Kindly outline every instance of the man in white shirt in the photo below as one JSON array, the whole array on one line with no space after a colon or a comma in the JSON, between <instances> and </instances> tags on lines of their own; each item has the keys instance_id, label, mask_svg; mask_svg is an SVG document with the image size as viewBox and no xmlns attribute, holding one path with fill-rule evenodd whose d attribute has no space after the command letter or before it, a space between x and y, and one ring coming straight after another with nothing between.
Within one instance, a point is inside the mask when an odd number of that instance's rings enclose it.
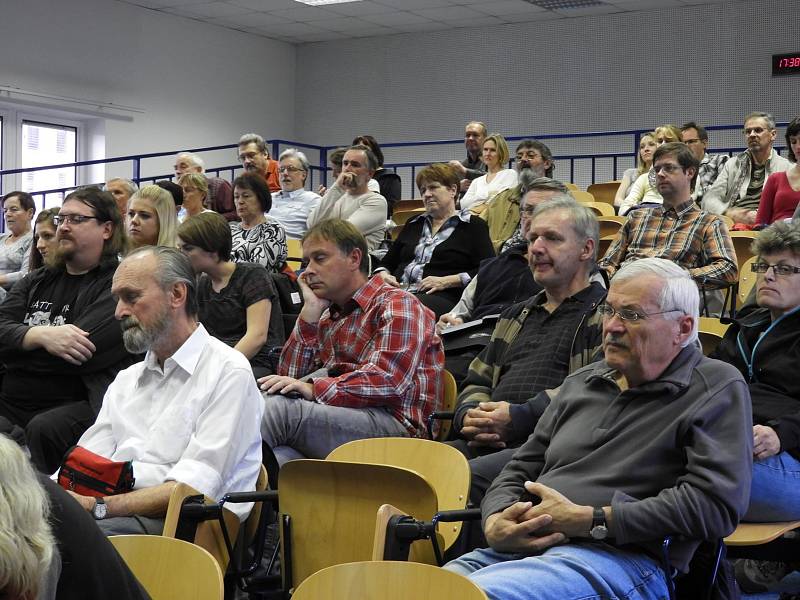
<instances>
[{"instance_id":1,"label":"man in white shirt","mask_svg":"<svg viewBox=\"0 0 800 600\"><path fill-rule=\"evenodd\" d=\"M309 161L303 152L290 148L280 153L279 166L279 178L281 190L272 194L272 206L269 213L271 217L279 221L284 227L287 237L300 240L307 231L307 222L310 212L316 207L320 200L320 195L308 190L304 189L309 170Z\"/></svg>"},{"instance_id":2,"label":"man in white shirt","mask_svg":"<svg viewBox=\"0 0 800 600\"><path fill-rule=\"evenodd\" d=\"M187 258L175 249L164 247L144 247L129 254L115 273L111 291L117 299L116 318L121 321L125 346L133 354L146 353L145 360L119 373L108 389L95 424L81 438L78 445L114 461L133 461L134 490L129 493L97 498L72 494L87 511L91 512L106 535L134 533L161 534L170 494L179 481L187 484L214 499L228 492L254 490L261 463L261 439L259 427L264 407L248 362L241 354L209 335L197 319L195 275ZM230 505L241 520L247 516L251 505Z\"/></svg>"},{"instance_id":3,"label":"man in white shirt","mask_svg":"<svg viewBox=\"0 0 800 600\"><path fill-rule=\"evenodd\" d=\"M387 203L384 197L378 193L369 190L368 183L378 166L376 157L367 146L357 145L349 148L345 153L342 163L343 167L334 184L330 187L309 216L307 225L309 229L325 219L336 218L347 220L355 226L366 238L369 252L376 250L383 239L386 225Z\"/></svg>"}]
</instances>

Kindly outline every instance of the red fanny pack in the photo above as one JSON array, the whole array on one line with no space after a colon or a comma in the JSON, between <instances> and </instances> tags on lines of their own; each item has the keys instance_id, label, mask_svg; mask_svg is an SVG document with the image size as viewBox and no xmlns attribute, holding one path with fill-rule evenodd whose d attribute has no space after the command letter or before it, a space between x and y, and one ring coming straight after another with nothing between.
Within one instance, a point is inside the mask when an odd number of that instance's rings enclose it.
<instances>
[{"instance_id":1,"label":"red fanny pack","mask_svg":"<svg viewBox=\"0 0 800 600\"><path fill-rule=\"evenodd\" d=\"M96 497L115 495L132 491L134 484L133 467L131 461L118 462L107 459L79 446L73 446L66 453L58 474L58 484L65 489L81 495Z\"/></svg>"}]
</instances>

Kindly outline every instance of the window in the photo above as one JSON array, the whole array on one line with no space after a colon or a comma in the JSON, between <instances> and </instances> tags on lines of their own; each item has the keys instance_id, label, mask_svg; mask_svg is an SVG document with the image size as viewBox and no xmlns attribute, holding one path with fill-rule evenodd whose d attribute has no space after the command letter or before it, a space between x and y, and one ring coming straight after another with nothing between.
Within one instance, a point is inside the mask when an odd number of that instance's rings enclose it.
<instances>
[{"instance_id":1,"label":"window","mask_svg":"<svg viewBox=\"0 0 800 600\"><path fill-rule=\"evenodd\" d=\"M77 127L22 120L21 168L35 167L55 164L72 163L77 161ZM22 190L30 192L76 186L76 167L66 167L25 173L22 182ZM45 205L60 204L65 194L61 192L46 195Z\"/></svg>"}]
</instances>

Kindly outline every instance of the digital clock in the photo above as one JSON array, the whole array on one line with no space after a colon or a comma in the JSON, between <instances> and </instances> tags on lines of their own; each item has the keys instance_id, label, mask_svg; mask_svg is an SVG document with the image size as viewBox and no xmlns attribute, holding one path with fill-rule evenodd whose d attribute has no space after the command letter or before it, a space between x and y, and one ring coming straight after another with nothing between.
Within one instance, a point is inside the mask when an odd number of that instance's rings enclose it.
<instances>
[{"instance_id":1,"label":"digital clock","mask_svg":"<svg viewBox=\"0 0 800 600\"><path fill-rule=\"evenodd\" d=\"M795 53L775 55L772 56L772 75L783 75L800 73L800 52Z\"/></svg>"}]
</instances>

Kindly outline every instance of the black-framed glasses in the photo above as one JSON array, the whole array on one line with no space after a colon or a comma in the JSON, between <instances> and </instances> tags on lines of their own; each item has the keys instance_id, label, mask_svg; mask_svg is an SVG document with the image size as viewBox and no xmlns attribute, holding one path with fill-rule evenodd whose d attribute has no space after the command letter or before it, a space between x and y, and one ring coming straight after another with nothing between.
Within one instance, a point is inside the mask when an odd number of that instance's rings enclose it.
<instances>
[{"instance_id":1,"label":"black-framed glasses","mask_svg":"<svg viewBox=\"0 0 800 600\"><path fill-rule=\"evenodd\" d=\"M800 273L800 267L783 264L771 264L764 262L755 262L751 264L751 271L755 273L766 273L769 268L771 267L776 275L786 276L798 273Z\"/></svg>"},{"instance_id":2,"label":"black-framed glasses","mask_svg":"<svg viewBox=\"0 0 800 600\"><path fill-rule=\"evenodd\" d=\"M615 314L620 317L621 320L631 322L636 322L644 319L648 317L675 312L685 312L681 309L673 309L657 312L647 313L626 308L616 309L610 305L605 303L598 306L598 312L605 318L611 319Z\"/></svg>"},{"instance_id":3,"label":"black-framed glasses","mask_svg":"<svg viewBox=\"0 0 800 600\"><path fill-rule=\"evenodd\" d=\"M57 227L65 223L72 225L79 225L93 219L100 221L100 217L75 214L61 214L53 216L53 222Z\"/></svg>"}]
</instances>

